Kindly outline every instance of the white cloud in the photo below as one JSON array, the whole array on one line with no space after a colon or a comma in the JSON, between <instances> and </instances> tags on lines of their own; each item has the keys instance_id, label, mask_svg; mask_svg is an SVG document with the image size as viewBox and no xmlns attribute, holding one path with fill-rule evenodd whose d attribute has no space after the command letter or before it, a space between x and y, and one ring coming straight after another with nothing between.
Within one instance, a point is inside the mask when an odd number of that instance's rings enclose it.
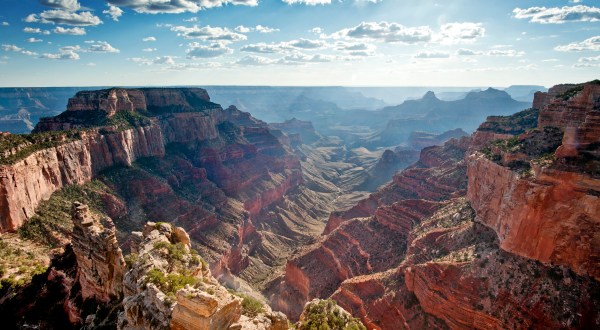
<instances>
[{"instance_id":1,"label":"white cloud","mask_svg":"<svg viewBox=\"0 0 600 330\"><path fill-rule=\"evenodd\" d=\"M118 18L122 16L123 14L123 10L118 7L108 4L107 5L109 8L105 10L102 11L103 14L105 14L110 17L115 21L118 21Z\"/></svg>"},{"instance_id":2,"label":"white cloud","mask_svg":"<svg viewBox=\"0 0 600 330\"><path fill-rule=\"evenodd\" d=\"M68 11L76 11L80 9L81 7L77 0L38 0L41 4L51 8L60 9Z\"/></svg>"},{"instance_id":3,"label":"white cloud","mask_svg":"<svg viewBox=\"0 0 600 330\"><path fill-rule=\"evenodd\" d=\"M30 43L35 43L44 41L42 39L30 38L29 37L26 41Z\"/></svg>"},{"instance_id":4,"label":"white cloud","mask_svg":"<svg viewBox=\"0 0 600 330\"><path fill-rule=\"evenodd\" d=\"M48 35L50 34L50 31L46 30L42 30L38 28L25 27L23 30L23 32L28 33L35 33L39 34Z\"/></svg>"},{"instance_id":5,"label":"white cloud","mask_svg":"<svg viewBox=\"0 0 600 330\"><path fill-rule=\"evenodd\" d=\"M30 51L24 50L20 52L23 54L29 56L38 56L38 53Z\"/></svg>"},{"instance_id":6,"label":"white cloud","mask_svg":"<svg viewBox=\"0 0 600 330\"><path fill-rule=\"evenodd\" d=\"M488 51L487 54L489 56L498 56L515 57L519 57L524 55L525 53L521 51L518 51L520 52L511 49L509 50L500 50L496 49L494 50Z\"/></svg>"},{"instance_id":7,"label":"white cloud","mask_svg":"<svg viewBox=\"0 0 600 330\"><path fill-rule=\"evenodd\" d=\"M3 51L7 51L18 52L22 51L23 49L13 44L2 44L1 48L2 48Z\"/></svg>"},{"instance_id":8,"label":"white cloud","mask_svg":"<svg viewBox=\"0 0 600 330\"><path fill-rule=\"evenodd\" d=\"M56 10L47 10L38 15L36 14L30 14L25 18L25 22L33 22L51 24L60 24L76 26L95 26L103 23L98 17L87 11L76 13L58 9Z\"/></svg>"},{"instance_id":9,"label":"white cloud","mask_svg":"<svg viewBox=\"0 0 600 330\"><path fill-rule=\"evenodd\" d=\"M243 33L248 33L253 31L253 29L252 27L248 27L241 25L239 26L238 26L234 29L236 32Z\"/></svg>"},{"instance_id":10,"label":"white cloud","mask_svg":"<svg viewBox=\"0 0 600 330\"><path fill-rule=\"evenodd\" d=\"M94 41L86 50L87 52L108 53L119 53L120 51L121 50L115 48L108 43L109 42L101 41Z\"/></svg>"},{"instance_id":11,"label":"white cloud","mask_svg":"<svg viewBox=\"0 0 600 330\"><path fill-rule=\"evenodd\" d=\"M578 62L600 62L600 55L593 57L586 57L580 58L579 57Z\"/></svg>"},{"instance_id":12,"label":"white cloud","mask_svg":"<svg viewBox=\"0 0 600 330\"><path fill-rule=\"evenodd\" d=\"M96 66L96 63L92 62L90 62L85 65L89 66L93 67Z\"/></svg>"},{"instance_id":13,"label":"white cloud","mask_svg":"<svg viewBox=\"0 0 600 330\"><path fill-rule=\"evenodd\" d=\"M383 21L381 22L363 22L357 26L341 30L324 37L337 39L344 38L365 39L383 42L394 43L400 43L411 44L430 41L432 38L432 32L430 28L426 26L416 27L406 27L397 23L390 23Z\"/></svg>"},{"instance_id":14,"label":"white cloud","mask_svg":"<svg viewBox=\"0 0 600 330\"><path fill-rule=\"evenodd\" d=\"M278 61L272 59L260 56L252 55L247 55L236 61L235 64L253 66L268 65L276 63Z\"/></svg>"},{"instance_id":15,"label":"white cloud","mask_svg":"<svg viewBox=\"0 0 600 330\"><path fill-rule=\"evenodd\" d=\"M157 51L157 48L145 48L143 49L142 50L142 51L147 52L152 52Z\"/></svg>"},{"instance_id":16,"label":"white cloud","mask_svg":"<svg viewBox=\"0 0 600 330\"><path fill-rule=\"evenodd\" d=\"M480 51L476 51L469 49L463 48L459 48L461 49L456 50L456 55L463 56L468 56L483 55L484 53Z\"/></svg>"},{"instance_id":17,"label":"white cloud","mask_svg":"<svg viewBox=\"0 0 600 330\"><path fill-rule=\"evenodd\" d=\"M157 57L153 60L153 64L164 64L173 65L175 64L174 57L172 56L160 56L162 57Z\"/></svg>"},{"instance_id":18,"label":"white cloud","mask_svg":"<svg viewBox=\"0 0 600 330\"><path fill-rule=\"evenodd\" d=\"M256 32L254 31L261 33L271 33L281 31L278 29L260 25L256 25L255 27L247 27L243 25L239 25L234 29L236 32L243 33Z\"/></svg>"},{"instance_id":19,"label":"white cloud","mask_svg":"<svg viewBox=\"0 0 600 330\"><path fill-rule=\"evenodd\" d=\"M69 28L65 28L58 26L52 31L56 34L60 34L77 35L84 35L87 33L86 32L85 28L77 27Z\"/></svg>"},{"instance_id":20,"label":"white cloud","mask_svg":"<svg viewBox=\"0 0 600 330\"><path fill-rule=\"evenodd\" d=\"M436 40L444 44L470 43L475 41L475 40L484 36L485 34L485 29L481 23L464 22L462 23L453 23L443 24L440 29L440 33L436 36Z\"/></svg>"},{"instance_id":21,"label":"white cloud","mask_svg":"<svg viewBox=\"0 0 600 330\"><path fill-rule=\"evenodd\" d=\"M184 22L197 22L198 20L198 18L196 17L192 17L188 19L183 19Z\"/></svg>"},{"instance_id":22,"label":"white cloud","mask_svg":"<svg viewBox=\"0 0 600 330\"><path fill-rule=\"evenodd\" d=\"M315 27L308 31L316 34L320 34L324 32L325 31L321 28L319 27Z\"/></svg>"},{"instance_id":23,"label":"white cloud","mask_svg":"<svg viewBox=\"0 0 600 330\"><path fill-rule=\"evenodd\" d=\"M600 51L600 36L595 36L584 40L580 42L576 42L565 45L560 45L555 47L554 50L563 52L584 51Z\"/></svg>"},{"instance_id":24,"label":"white cloud","mask_svg":"<svg viewBox=\"0 0 600 330\"><path fill-rule=\"evenodd\" d=\"M449 58L450 54L446 52L432 51L423 51L418 53L413 57L417 58L428 59L432 59Z\"/></svg>"},{"instance_id":25,"label":"white cloud","mask_svg":"<svg viewBox=\"0 0 600 330\"><path fill-rule=\"evenodd\" d=\"M218 57L226 54L230 54L234 51L221 43L214 43L209 46L203 45L197 42L189 43L189 47L186 52L187 53L187 57L193 59Z\"/></svg>"},{"instance_id":26,"label":"white cloud","mask_svg":"<svg viewBox=\"0 0 600 330\"><path fill-rule=\"evenodd\" d=\"M376 46L371 44L363 43L350 43L337 41L335 45L336 50L342 51L348 54L348 55L360 57L373 56L375 55Z\"/></svg>"},{"instance_id":27,"label":"white cloud","mask_svg":"<svg viewBox=\"0 0 600 330\"><path fill-rule=\"evenodd\" d=\"M231 42L247 40L246 36L242 34L231 31L227 28L215 27L208 26L200 27L195 25L192 27L178 26L174 26L170 28L171 31L178 32L177 35L182 37L186 39L199 39L209 41L214 41Z\"/></svg>"},{"instance_id":28,"label":"white cloud","mask_svg":"<svg viewBox=\"0 0 600 330\"><path fill-rule=\"evenodd\" d=\"M266 44L267 43L261 43L251 44L243 46L240 50L245 52L264 53L288 53L297 50L313 50L320 49L328 47L327 43L321 40L313 40L301 38L299 39L293 40L285 42Z\"/></svg>"},{"instance_id":29,"label":"white cloud","mask_svg":"<svg viewBox=\"0 0 600 330\"><path fill-rule=\"evenodd\" d=\"M257 44L252 44L246 45L240 48L240 51L258 53L278 53L284 51L278 44L277 44L255 43Z\"/></svg>"},{"instance_id":30,"label":"white cloud","mask_svg":"<svg viewBox=\"0 0 600 330\"><path fill-rule=\"evenodd\" d=\"M285 3L290 4L288 5L299 4L309 5L311 6L320 5L331 4L331 0L281 0Z\"/></svg>"},{"instance_id":31,"label":"white cloud","mask_svg":"<svg viewBox=\"0 0 600 330\"><path fill-rule=\"evenodd\" d=\"M279 29L267 27L268 26L257 25L255 28L256 31L260 33L271 33L280 31Z\"/></svg>"},{"instance_id":32,"label":"white cloud","mask_svg":"<svg viewBox=\"0 0 600 330\"><path fill-rule=\"evenodd\" d=\"M326 46L325 42L324 42L320 40L313 40L301 38L297 40L293 40L282 44L285 47L299 49L318 49L323 48Z\"/></svg>"},{"instance_id":33,"label":"white cloud","mask_svg":"<svg viewBox=\"0 0 600 330\"><path fill-rule=\"evenodd\" d=\"M152 42L158 40L155 37L151 36L149 37L143 38L142 41L147 42Z\"/></svg>"},{"instance_id":34,"label":"white cloud","mask_svg":"<svg viewBox=\"0 0 600 330\"><path fill-rule=\"evenodd\" d=\"M9 26L10 24L8 22L4 21L0 23L0 26Z\"/></svg>"},{"instance_id":35,"label":"white cloud","mask_svg":"<svg viewBox=\"0 0 600 330\"><path fill-rule=\"evenodd\" d=\"M138 57L129 58L127 59L131 61L137 63L141 65L165 64L170 65L175 65L175 60L178 56L170 56L166 55L168 56L158 56L154 58Z\"/></svg>"},{"instance_id":36,"label":"white cloud","mask_svg":"<svg viewBox=\"0 0 600 330\"><path fill-rule=\"evenodd\" d=\"M229 4L235 5L256 6L258 5L258 0L108 0L107 2L111 5L129 8L139 13L157 14L164 13L183 13L188 12L195 13L205 8L209 8L220 7Z\"/></svg>"},{"instance_id":37,"label":"white cloud","mask_svg":"<svg viewBox=\"0 0 600 330\"><path fill-rule=\"evenodd\" d=\"M529 19L530 22L546 24L561 24L567 22L587 22L585 21L593 22L600 21L600 8L581 5L575 6L552 7L550 8L542 7L531 7L526 9L516 8L513 11L514 17L518 19Z\"/></svg>"},{"instance_id":38,"label":"white cloud","mask_svg":"<svg viewBox=\"0 0 600 330\"><path fill-rule=\"evenodd\" d=\"M40 56L40 58L46 59L65 60L79 60L80 58L79 54L77 52L81 50L82 49L78 46L66 46L60 48L58 53L45 53Z\"/></svg>"}]
</instances>

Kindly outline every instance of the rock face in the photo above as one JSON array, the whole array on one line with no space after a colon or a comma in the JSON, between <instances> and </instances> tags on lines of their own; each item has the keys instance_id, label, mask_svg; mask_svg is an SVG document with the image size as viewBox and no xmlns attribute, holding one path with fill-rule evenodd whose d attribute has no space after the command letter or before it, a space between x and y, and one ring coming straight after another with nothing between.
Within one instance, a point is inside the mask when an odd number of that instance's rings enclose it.
<instances>
[{"instance_id":1,"label":"rock face","mask_svg":"<svg viewBox=\"0 0 600 330\"><path fill-rule=\"evenodd\" d=\"M79 203L73 203L73 221L74 225L72 243L77 262L77 279L81 287L81 292L83 300L90 299L105 303L121 298L122 292L123 278L125 271L125 263L122 253L115 236L115 228L111 218L103 218L99 219L91 215L87 206Z\"/></svg>"},{"instance_id":2,"label":"rock face","mask_svg":"<svg viewBox=\"0 0 600 330\"><path fill-rule=\"evenodd\" d=\"M537 131L546 133L543 142L547 144L550 138L547 132L556 132L558 139L549 145L534 142L540 133L533 132L520 135L510 150L492 150L500 161L495 162L478 152L469 157L468 168L469 184L468 197L477 213L477 220L495 230L500 240L501 249L546 263L565 265L579 274L590 275L600 280L600 269L596 260L600 254L600 241L597 236L600 229L600 180L593 168L598 168L600 132L598 109L600 102L600 85L587 84L570 90L574 94L567 98L560 96L550 101L541 109ZM513 170L516 158L525 169Z\"/></svg>"},{"instance_id":3,"label":"rock face","mask_svg":"<svg viewBox=\"0 0 600 330\"><path fill-rule=\"evenodd\" d=\"M146 119L139 127L113 126L89 129L79 133L79 138L56 146L32 152L8 165L0 166L0 231L14 231L33 215L36 208L42 200L48 199L53 192L67 185L85 183L107 168L117 165L129 166L138 159L144 157L165 157L165 145L205 143L198 161L208 171L207 175L229 193L241 193L243 201L249 200L246 205L252 212L272 203L301 181L300 163L293 155L289 155L275 137L270 134L264 123L246 128L243 132L229 123L239 115L233 115L236 109L224 111L217 105L210 103L205 91L198 89L148 89L130 90L113 89L78 93L70 102L70 107L64 114L38 124L38 131L87 127L98 122L90 113L103 112L105 117L114 111L121 112L132 109L148 111L158 115ZM242 164L241 160L253 157L258 153L271 156L269 160L261 159L275 175L280 174L280 186L274 187L262 197L245 192L252 184L265 177L262 165L248 162ZM209 145L208 141L227 139L227 135L235 140ZM239 162L235 169L223 165L224 162ZM169 97L174 97L170 104Z\"/></svg>"},{"instance_id":4,"label":"rock face","mask_svg":"<svg viewBox=\"0 0 600 330\"><path fill-rule=\"evenodd\" d=\"M447 141L453 138L459 139L460 138L469 135L461 129L457 127L457 129L447 131L443 133L439 134L434 134L426 132L415 132L411 133L408 139L408 143L413 149L420 150L426 147L437 145L442 145Z\"/></svg>"}]
</instances>

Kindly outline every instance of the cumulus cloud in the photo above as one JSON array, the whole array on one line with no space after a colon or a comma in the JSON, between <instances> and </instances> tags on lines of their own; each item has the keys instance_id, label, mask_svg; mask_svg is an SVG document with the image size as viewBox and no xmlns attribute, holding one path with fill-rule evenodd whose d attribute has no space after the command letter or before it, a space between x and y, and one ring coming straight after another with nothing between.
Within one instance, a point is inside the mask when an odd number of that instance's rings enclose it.
<instances>
[{"instance_id":1,"label":"cumulus cloud","mask_svg":"<svg viewBox=\"0 0 600 330\"><path fill-rule=\"evenodd\" d=\"M145 48L143 49L142 50L142 51L147 52L152 52L157 51L157 48Z\"/></svg>"},{"instance_id":2,"label":"cumulus cloud","mask_svg":"<svg viewBox=\"0 0 600 330\"><path fill-rule=\"evenodd\" d=\"M268 26L257 25L255 28L256 31L260 33L271 33L280 31L280 30L276 28L266 27Z\"/></svg>"},{"instance_id":3,"label":"cumulus cloud","mask_svg":"<svg viewBox=\"0 0 600 330\"><path fill-rule=\"evenodd\" d=\"M107 5L109 8L105 10L102 11L103 14L105 14L110 17L115 21L118 21L118 18L123 15L123 10L118 7L108 4Z\"/></svg>"},{"instance_id":4,"label":"cumulus cloud","mask_svg":"<svg viewBox=\"0 0 600 330\"><path fill-rule=\"evenodd\" d=\"M320 5L331 4L331 0L282 0L283 2L288 4L289 5L298 4L302 4L311 6Z\"/></svg>"},{"instance_id":5,"label":"cumulus cloud","mask_svg":"<svg viewBox=\"0 0 600 330\"><path fill-rule=\"evenodd\" d=\"M208 41L233 42L247 40L247 37L243 34L237 33L232 31L227 28L215 27L208 26L200 27L195 25L192 27L178 26L174 26L169 29L172 31L177 32L177 35L182 37L186 39L199 39Z\"/></svg>"},{"instance_id":6,"label":"cumulus cloud","mask_svg":"<svg viewBox=\"0 0 600 330\"><path fill-rule=\"evenodd\" d=\"M276 63L278 61L266 57L253 55L247 55L237 60L237 61L234 63L239 65L256 66L267 65Z\"/></svg>"},{"instance_id":7,"label":"cumulus cloud","mask_svg":"<svg viewBox=\"0 0 600 330\"><path fill-rule=\"evenodd\" d=\"M301 38L299 39L293 40L285 42L266 44L267 43L261 43L251 44L243 46L240 50L245 52L262 53L287 53L298 50L313 50L325 48L329 45L321 40L313 40Z\"/></svg>"},{"instance_id":8,"label":"cumulus cloud","mask_svg":"<svg viewBox=\"0 0 600 330\"><path fill-rule=\"evenodd\" d=\"M299 65L309 63L318 63L331 62L333 61L338 57L331 55L318 54L314 55L309 55L302 53L297 52L292 54L284 56L284 57L277 61L277 64L292 65Z\"/></svg>"},{"instance_id":9,"label":"cumulus cloud","mask_svg":"<svg viewBox=\"0 0 600 330\"><path fill-rule=\"evenodd\" d=\"M157 14L166 13L183 13L187 12L196 13L202 9L218 7L229 4L235 5L256 6L258 5L258 0L108 0L108 4L115 6L130 8L139 13Z\"/></svg>"},{"instance_id":10,"label":"cumulus cloud","mask_svg":"<svg viewBox=\"0 0 600 330\"><path fill-rule=\"evenodd\" d=\"M461 56L468 56L483 55L484 53L485 52L470 50L472 49L461 48L455 51L456 55Z\"/></svg>"},{"instance_id":11,"label":"cumulus cloud","mask_svg":"<svg viewBox=\"0 0 600 330\"><path fill-rule=\"evenodd\" d=\"M278 29L260 25L256 25L255 27L247 27L243 25L239 25L241 26L237 26L234 30L237 32L242 33L256 32L263 33L271 33L281 31Z\"/></svg>"},{"instance_id":12,"label":"cumulus cloud","mask_svg":"<svg viewBox=\"0 0 600 330\"><path fill-rule=\"evenodd\" d=\"M579 58L578 62L600 62L600 55L593 57L587 57Z\"/></svg>"},{"instance_id":13,"label":"cumulus cloud","mask_svg":"<svg viewBox=\"0 0 600 330\"><path fill-rule=\"evenodd\" d=\"M42 42L44 40L40 39L33 38L30 38L26 39L27 42L32 43Z\"/></svg>"},{"instance_id":14,"label":"cumulus cloud","mask_svg":"<svg viewBox=\"0 0 600 330\"><path fill-rule=\"evenodd\" d=\"M511 50L513 49L507 50L500 50L496 49L494 50L488 51L487 54L489 56L497 56L516 57L523 56L525 53L521 51Z\"/></svg>"},{"instance_id":15,"label":"cumulus cloud","mask_svg":"<svg viewBox=\"0 0 600 330\"><path fill-rule=\"evenodd\" d=\"M2 44L1 48L2 48L3 51L7 51L18 52L22 51L23 49L13 44Z\"/></svg>"},{"instance_id":16,"label":"cumulus cloud","mask_svg":"<svg viewBox=\"0 0 600 330\"><path fill-rule=\"evenodd\" d=\"M155 37L151 36L150 37L146 37L141 40L145 42L150 42L158 40Z\"/></svg>"},{"instance_id":17,"label":"cumulus cloud","mask_svg":"<svg viewBox=\"0 0 600 330\"><path fill-rule=\"evenodd\" d=\"M31 22L51 24L60 24L76 26L95 26L103 23L100 18L87 11L76 13L78 12L71 12L64 10L56 9L58 10L49 10L45 11L40 14L30 14L25 18L25 22Z\"/></svg>"},{"instance_id":18,"label":"cumulus cloud","mask_svg":"<svg viewBox=\"0 0 600 330\"><path fill-rule=\"evenodd\" d=\"M436 37L437 41L446 44L468 43L473 42L477 39L483 37L485 34L485 29L481 23L463 22L461 23L453 23L443 24L440 29L440 33Z\"/></svg>"},{"instance_id":19,"label":"cumulus cloud","mask_svg":"<svg viewBox=\"0 0 600 330\"><path fill-rule=\"evenodd\" d=\"M198 20L198 18L196 17L192 17L188 19L183 19L184 22L197 22Z\"/></svg>"},{"instance_id":20,"label":"cumulus cloud","mask_svg":"<svg viewBox=\"0 0 600 330\"><path fill-rule=\"evenodd\" d=\"M80 9L81 7L78 1L76 0L40 0L39 2L43 5L51 8L60 9L68 11L76 11Z\"/></svg>"},{"instance_id":21,"label":"cumulus cloud","mask_svg":"<svg viewBox=\"0 0 600 330\"><path fill-rule=\"evenodd\" d=\"M31 56L38 56L38 53L26 50L24 50L20 52L24 55Z\"/></svg>"},{"instance_id":22,"label":"cumulus cloud","mask_svg":"<svg viewBox=\"0 0 600 330\"><path fill-rule=\"evenodd\" d=\"M600 67L600 54L599 56L591 57L586 57L580 58L578 59L578 63L574 64L573 67L580 68L596 67Z\"/></svg>"},{"instance_id":23,"label":"cumulus cloud","mask_svg":"<svg viewBox=\"0 0 600 330\"><path fill-rule=\"evenodd\" d=\"M81 50L82 49L78 46L67 46L59 48L59 53L45 53L40 56L40 58L46 59L61 60L79 60L80 58L79 54L77 52Z\"/></svg>"},{"instance_id":24,"label":"cumulus cloud","mask_svg":"<svg viewBox=\"0 0 600 330\"><path fill-rule=\"evenodd\" d=\"M86 50L87 52L108 53L119 53L120 51L121 50L115 48L107 42L103 41L95 41L91 43L91 44Z\"/></svg>"},{"instance_id":25,"label":"cumulus cloud","mask_svg":"<svg viewBox=\"0 0 600 330\"><path fill-rule=\"evenodd\" d=\"M187 57L191 59L210 58L218 57L226 54L230 54L234 51L221 43L214 43L208 46L207 45L203 45L197 42L193 42L189 44L189 47L186 52L187 53Z\"/></svg>"},{"instance_id":26,"label":"cumulus cloud","mask_svg":"<svg viewBox=\"0 0 600 330\"><path fill-rule=\"evenodd\" d=\"M561 24L567 22L593 22L600 21L600 8L581 5L575 6L551 7L550 8L542 7L531 7L526 9L516 8L513 11L514 17L518 19L527 19L531 22L545 24Z\"/></svg>"},{"instance_id":27,"label":"cumulus cloud","mask_svg":"<svg viewBox=\"0 0 600 330\"><path fill-rule=\"evenodd\" d=\"M87 33L86 32L85 28L77 27L69 28L65 28L58 26L52 31L56 34L60 34L77 35L84 35Z\"/></svg>"},{"instance_id":28,"label":"cumulus cloud","mask_svg":"<svg viewBox=\"0 0 600 330\"><path fill-rule=\"evenodd\" d=\"M580 42L576 42L565 45L560 45L553 48L557 51L565 52L586 51L600 51L600 36L595 36L584 40Z\"/></svg>"},{"instance_id":29,"label":"cumulus cloud","mask_svg":"<svg viewBox=\"0 0 600 330\"><path fill-rule=\"evenodd\" d=\"M10 24L8 22L4 21L0 23L0 26L9 26Z\"/></svg>"},{"instance_id":30,"label":"cumulus cloud","mask_svg":"<svg viewBox=\"0 0 600 330\"><path fill-rule=\"evenodd\" d=\"M2 43L1 48L3 51L12 52L18 52L25 55L30 56L37 56L38 54L34 52L26 50L13 44L3 44ZM2 58L6 58L8 57L4 57Z\"/></svg>"},{"instance_id":31,"label":"cumulus cloud","mask_svg":"<svg viewBox=\"0 0 600 330\"><path fill-rule=\"evenodd\" d=\"M406 27L397 23L390 23L384 21L380 22L364 22L354 27L340 30L328 36L323 37L336 39L343 38L365 39L383 42L412 44L420 42L426 42L432 40L432 32L430 28L426 26L416 27Z\"/></svg>"},{"instance_id":32,"label":"cumulus cloud","mask_svg":"<svg viewBox=\"0 0 600 330\"><path fill-rule=\"evenodd\" d=\"M413 57L417 58L426 59L432 59L449 58L450 54L446 52L432 51L421 51L423 52L419 52Z\"/></svg>"},{"instance_id":33,"label":"cumulus cloud","mask_svg":"<svg viewBox=\"0 0 600 330\"><path fill-rule=\"evenodd\" d=\"M38 28L25 27L23 30L23 32L28 33L34 33L38 34L49 35L50 33L50 31L46 30L42 30Z\"/></svg>"},{"instance_id":34,"label":"cumulus cloud","mask_svg":"<svg viewBox=\"0 0 600 330\"><path fill-rule=\"evenodd\" d=\"M371 44L363 43L336 42L335 45L336 50L345 52L347 54L353 56L362 57L371 56L375 55L376 46Z\"/></svg>"}]
</instances>

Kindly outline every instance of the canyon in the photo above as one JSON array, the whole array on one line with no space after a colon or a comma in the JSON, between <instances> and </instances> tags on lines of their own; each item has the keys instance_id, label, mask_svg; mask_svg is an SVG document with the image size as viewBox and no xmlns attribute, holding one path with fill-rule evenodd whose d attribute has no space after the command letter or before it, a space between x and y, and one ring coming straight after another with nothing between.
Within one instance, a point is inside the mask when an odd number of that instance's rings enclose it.
<instances>
[{"instance_id":1,"label":"canyon","mask_svg":"<svg viewBox=\"0 0 600 330\"><path fill-rule=\"evenodd\" d=\"M444 134L405 131L414 120L396 119L380 135L361 140L366 147L395 146L371 150L328 135L303 118L268 124L233 106L224 109L212 101L204 88L118 88L79 92L68 101L67 112L40 120L31 136L3 135L0 174L0 232L56 248L49 269L34 276L28 285L0 288L0 303L19 325L30 324L24 314L57 300L59 307L41 313L45 323L65 327L110 325L122 328L156 328L191 329L194 324L209 329L288 329L288 319L300 328L321 321L321 313L335 315L348 324L360 322L368 329L436 328L594 328L600 326L600 83L560 85L534 95L533 108L514 113L522 104L494 89L471 93L462 101L440 101L433 93L388 112L408 109L410 104L469 104L462 115L481 122L469 114L486 105L486 99L502 98L506 102L470 136L450 121ZM261 313L241 313L251 297L262 306ZM163 282L175 276L188 284L174 290ZM38 303L31 303L34 291L44 288Z\"/></svg>"}]
</instances>

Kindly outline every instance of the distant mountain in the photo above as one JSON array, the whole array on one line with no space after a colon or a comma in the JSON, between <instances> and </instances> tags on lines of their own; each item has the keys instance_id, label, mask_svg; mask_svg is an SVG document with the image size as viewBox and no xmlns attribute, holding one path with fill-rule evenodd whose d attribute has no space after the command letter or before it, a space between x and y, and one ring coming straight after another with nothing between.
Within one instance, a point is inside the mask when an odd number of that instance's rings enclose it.
<instances>
[{"instance_id":1,"label":"distant mountain","mask_svg":"<svg viewBox=\"0 0 600 330\"><path fill-rule=\"evenodd\" d=\"M537 85L511 85L503 90L508 93L514 100L529 102L533 99L534 93L538 91L545 92L548 90L546 87Z\"/></svg>"},{"instance_id":2,"label":"distant mountain","mask_svg":"<svg viewBox=\"0 0 600 330\"><path fill-rule=\"evenodd\" d=\"M507 92L491 88L481 91L475 91L468 93L464 99L453 101L443 101L438 99L433 92L427 92L422 99L407 101L398 106L385 108L380 111L398 119L393 119L388 122L386 127L382 132L371 137L361 144L370 148L391 146L400 144L406 141L411 133L415 131L440 132L460 128L467 132L471 132L477 128L480 122L485 121L486 117L492 115L509 115L531 106L531 102L521 102L514 100Z\"/></svg>"}]
</instances>

